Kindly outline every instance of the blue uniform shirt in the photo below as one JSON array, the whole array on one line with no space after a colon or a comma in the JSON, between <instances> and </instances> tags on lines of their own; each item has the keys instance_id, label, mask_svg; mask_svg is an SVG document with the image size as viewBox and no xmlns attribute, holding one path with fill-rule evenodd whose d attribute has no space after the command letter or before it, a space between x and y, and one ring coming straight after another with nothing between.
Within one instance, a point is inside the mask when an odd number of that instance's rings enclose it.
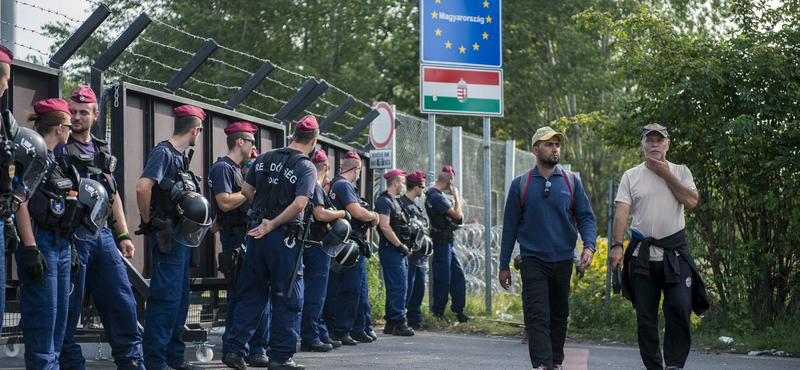
<instances>
[{"instance_id":1,"label":"blue uniform shirt","mask_svg":"<svg viewBox=\"0 0 800 370\"><path fill-rule=\"evenodd\" d=\"M570 202L570 191L561 169L557 167L549 179L546 179L534 167L525 197L524 212L521 212L520 203L528 179L520 175L513 180L508 192L505 208L499 265L499 270L508 270L512 252L516 240L520 245L520 253L523 257L531 256L547 262L567 261L573 258L578 234L571 223ZM584 248L594 249L597 236L595 217L580 180L576 176L575 187L572 191L574 216L577 220L580 233L584 242ZM546 180L551 183L550 194L547 198L542 198Z\"/></svg>"},{"instance_id":2,"label":"blue uniform shirt","mask_svg":"<svg viewBox=\"0 0 800 370\"><path fill-rule=\"evenodd\" d=\"M383 215L389 216L390 218L395 217L397 211L394 203L391 199L384 196L379 196L375 204L375 210L378 214Z\"/></svg>"},{"instance_id":3,"label":"blue uniform shirt","mask_svg":"<svg viewBox=\"0 0 800 370\"><path fill-rule=\"evenodd\" d=\"M154 180L159 184L164 178L171 179L175 179L178 167L182 166L182 157L173 155L169 147L164 145L157 145L150 153L146 165L140 178L148 178Z\"/></svg>"},{"instance_id":4,"label":"blue uniform shirt","mask_svg":"<svg viewBox=\"0 0 800 370\"><path fill-rule=\"evenodd\" d=\"M314 207L318 206L322 206L326 208L327 205L325 201L325 197L324 190L319 184L315 182L315 186L313 195L311 199L310 200Z\"/></svg>"},{"instance_id":5,"label":"blue uniform shirt","mask_svg":"<svg viewBox=\"0 0 800 370\"><path fill-rule=\"evenodd\" d=\"M255 160L253 165L246 175L245 182L256 188L253 203L253 210L260 210L266 207L269 197L268 176L272 182L278 180L277 214L282 213L297 197L302 196L311 199L314 193L314 187L316 183L316 169L310 160L298 160L292 168L281 169L276 171L270 169L286 161L286 154L279 153L273 157L272 163L264 163L266 155L262 154ZM290 225L302 225L303 212L299 213L294 219L286 224ZM288 149L296 152L300 152L293 149Z\"/></svg>"},{"instance_id":6,"label":"blue uniform shirt","mask_svg":"<svg viewBox=\"0 0 800 370\"><path fill-rule=\"evenodd\" d=\"M441 192L435 191L429 195L426 201L428 207L432 208L436 211L438 215L445 215L448 210L452 208L452 206L448 200L444 196Z\"/></svg>"},{"instance_id":7,"label":"blue uniform shirt","mask_svg":"<svg viewBox=\"0 0 800 370\"><path fill-rule=\"evenodd\" d=\"M338 180L331 185L330 194L331 202L337 210L346 210L346 206L351 203L358 203L359 199L352 184L346 180Z\"/></svg>"},{"instance_id":8,"label":"blue uniform shirt","mask_svg":"<svg viewBox=\"0 0 800 370\"><path fill-rule=\"evenodd\" d=\"M241 191L241 188L234 190L234 186L237 170L242 178L244 176L241 172L241 167L237 166L229 157L225 156L211 167L208 177L208 184L213 196L215 196L221 193L228 193L233 194Z\"/></svg>"}]
</instances>

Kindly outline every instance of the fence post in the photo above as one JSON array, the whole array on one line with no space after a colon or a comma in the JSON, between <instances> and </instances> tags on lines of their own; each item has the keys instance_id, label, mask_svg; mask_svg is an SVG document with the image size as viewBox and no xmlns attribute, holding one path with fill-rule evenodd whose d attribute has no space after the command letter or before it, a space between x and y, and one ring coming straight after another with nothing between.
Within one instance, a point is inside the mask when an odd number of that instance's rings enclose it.
<instances>
[{"instance_id":1,"label":"fence post","mask_svg":"<svg viewBox=\"0 0 800 370\"><path fill-rule=\"evenodd\" d=\"M458 189L460 194L463 194L463 183L462 179L464 174L463 169L463 163L462 159L463 151L462 139L463 135L463 127L452 127L452 161L451 165L456 174L453 185ZM430 182L436 181L434 179Z\"/></svg>"},{"instance_id":2,"label":"fence post","mask_svg":"<svg viewBox=\"0 0 800 370\"><path fill-rule=\"evenodd\" d=\"M436 177L437 173L435 169L436 168L435 157L436 152L435 143L435 133L436 129L435 118L435 114L428 114L428 147L429 153L428 184L427 182L428 187L431 187Z\"/></svg>"},{"instance_id":3,"label":"fence post","mask_svg":"<svg viewBox=\"0 0 800 370\"><path fill-rule=\"evenodd\" d=\"M491 152L490 129L490 117L483 117L483 134L484 156L484 224L484 236L485 246L484 250L485 256L485 288L486 314L491 317L492 311L492 268L491 261L492 243L491 194Z\"/></svg>"},{"instance_id":4,"label":"fence post","mask_svg":"<svg viewBox=\"0 0 800 370\"><path fill-rule=\"evenodd\" d=\"M505 196L503 202L507 196L512 182L515 177L516 172L515 167L516 160L515 157L516 152L515 147L515 142L512 140L507 140L505 143L505 181L504 190ZM499 220L497 224L500 224Z\"/></svg>"}]
</instances>

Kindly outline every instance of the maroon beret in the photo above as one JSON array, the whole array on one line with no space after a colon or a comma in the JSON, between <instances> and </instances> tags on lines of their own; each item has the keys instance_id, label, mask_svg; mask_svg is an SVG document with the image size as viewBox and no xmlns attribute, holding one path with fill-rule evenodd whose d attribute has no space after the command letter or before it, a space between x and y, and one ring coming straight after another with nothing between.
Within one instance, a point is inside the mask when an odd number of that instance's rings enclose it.
<instances>
[{"instance_id":1,"label":"maroon beret","mask_svg":"<svg viewBox=\"0 0 800 370\"><path fill-rule=\"evenodd\" d=\"M51 98L38 101L34 105L34 110L37 115L41 115L52 112L60 111L72 116L73 112L72 107L64 100L60 98Z\"/></svg>"},{"instance_id":2,"label":"maroon beret","mask_svg":"<svg viewBox=\"0 0 800 370\"><path fill-rule=\"evenodd\" d=\"M307 115L299 120L296 126L296 129L302 131L311 131L315 130L319 128L316 118L312 115Z\"/></svg>"},{"instance_id":3,"label":"maroon beret","mask_svg":"<svg viewBox=\"0 0 800 370\"><path fill-rule=\"evenodd\" d=\"M383 176L385 179L389 179L395 176L404 176L406 175L406 171L402 169L395 169L385 173Z\"/></svg>"},{"instance_id":4,"label":"maroon beret","mask_svg":"<svg viewBox=\"0 0 800 370\"><path fill-rule=\"evenodd\" d=\"M453 174L451 175L455 176L455 173L452 167L450 166L444 166L441 171L441 172Z\"/></svg>"},{"instance_id":5,"label":"maroon beret","mask_svg":"<svg viewBox=\"0 0 800 370\"><path fill-rule=\"evenodd\" d=\"M244 121L241 121L230 124L224 128L224 132L227 136L237 132L247 132L253 134L257 133L257 128L254 124Z\"/></svg>"},{"instance_id":6,"label":"maroon beret","mask_svg":"<svg viewBox=\"0 0 800 370\"><path fill-rule=\"evenodd\" d=\"M406 177L407 181L420 183L426 180L426 176L427 177L425 173L421 171L414 171Z\"/></svg>"},{"instance_id":7,"label":"maroon beret","mask_svg":"<svg viewBox=\"0 0 800 370\"><path fill-rule=\"evenodd\" d=\"M356 153L353 151L348 151L345 155L345 159L351 158L361 160L360 156Z\"/></svg>"},{"instance_id":8,"label":"maroon beret","mask_svg":"<svg viewBox=\"0 0 800 370\"><path fill-rule=\"evenodd\" d=\"M1 45L0 46L0 62L4 62L10 65L12 64L14 56L12 51L5 46Z\"/></svg>"},{"instance_id":9,"label":"maroon beret","mask_svg":"<svg viewBox=\"0 0 800 370\"><path fill-rule=\"evenodd\" d=\"M206 115L204 111L200 108L194 106L188 105L185 105L174 108L174 114L176 118L179 118L187 116L195 116L201 119L201 121L205 119Z\"/></svg>"},{"instance_id":10,"label":"maroon beret","mask_svg":"<svg viewBox=\"0 0 800 370\"><path fill-rule=\"evenodd\" d=\"M321 149L317 151L312 155L311 160L314 163L320 163L325 162L329 159L326 153L323 149Z\"/></svg>"},{"instance_id":11,"label":"maroon beret","mask_svg":"<svg viewBox=\"0 0 800 370\"><path fill-rule=\"evenodd\" d=\"M95 94L91 88L86 85L84 85L79 88L71 95L70 100L79 103L97 103L97 99Z\"/></svg>"}]
</instances>

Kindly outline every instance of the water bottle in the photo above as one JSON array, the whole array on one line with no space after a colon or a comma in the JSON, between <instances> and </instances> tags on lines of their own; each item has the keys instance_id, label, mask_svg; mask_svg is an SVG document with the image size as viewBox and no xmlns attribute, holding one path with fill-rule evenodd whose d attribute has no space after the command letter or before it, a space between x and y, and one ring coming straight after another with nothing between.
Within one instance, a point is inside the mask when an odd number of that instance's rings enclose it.
<instances>
[{"instance_id":1,"label":"water bottle","mask_svg":"<svg viewBox=\"0 0 800 370\"><path fill-rule=\"evenodd\" d=\"M72 220L75 216L76 211L78 208L78 200L77 196L78 194L75 190L70 190L69 193L65 199L65 205L66 209L63 217L68 220Z\"/></svg>"}]
</instances>

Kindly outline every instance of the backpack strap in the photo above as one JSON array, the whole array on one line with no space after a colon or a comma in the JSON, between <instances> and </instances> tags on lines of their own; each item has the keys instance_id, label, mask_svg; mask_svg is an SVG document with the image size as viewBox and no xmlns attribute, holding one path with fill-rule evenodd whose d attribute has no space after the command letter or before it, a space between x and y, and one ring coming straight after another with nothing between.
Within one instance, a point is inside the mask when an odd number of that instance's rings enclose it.
<instances>
[{"instance_id":1,"label":"backpack strap","mask_svg":"<svg viewBox=\"0 0 800 370\"><path fill-rule=\"evenodd\" d=\"M523 177L527 178L526 184L521 197L520 205L521 213L524 212L524 201L528 188L532 174L532 169L529 169Z\"/></svg>"},{"instance_id":2,"label":"backpack strap","mask_svg":"<svg viewBox=\"0 0 800 370\"><path fill-rule=\"evenodd\" d=\"M572 223L577 232L577 221L574 215L574 196L573 196L576 179L575 174L570 171L564 170L562 167L562 173L570 193L570 207L569 205L571 223Z\"/></svg>"}]
</instances>

